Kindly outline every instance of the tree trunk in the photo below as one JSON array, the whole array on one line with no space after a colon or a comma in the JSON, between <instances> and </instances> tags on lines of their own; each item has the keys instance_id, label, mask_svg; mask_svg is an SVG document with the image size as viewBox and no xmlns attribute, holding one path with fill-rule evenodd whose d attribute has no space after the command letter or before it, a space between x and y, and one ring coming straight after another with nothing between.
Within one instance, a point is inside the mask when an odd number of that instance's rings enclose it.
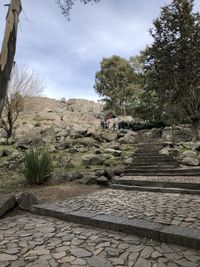
<instances>
[{"instance_id":1,"label":"tree trunk","mask_svg":"<svg viewBox=\"0 0 200 267\"><path fill-rule=\"evenodd\" d=\"M191 123L192 128L193 138L194 141L199 140L200 140L199 132L200 120L199 118L196 118L192 119L192 125Z\"/></svg>"},{"instance_id":2,"label":"tree trunk","mask_svg":"<svg viewBox=\"0 0 200 267\"><path fill-rule=\"evenodd\" d=\"M15 52L16 50L17 32L19 17L22 8L21 7L21 0L11 0L9 7L8 13L6 19L6 26L2 46L0 58L0 118L2 113L6 95L9 81L14 61Z\"/></svg>"}]
</instances>

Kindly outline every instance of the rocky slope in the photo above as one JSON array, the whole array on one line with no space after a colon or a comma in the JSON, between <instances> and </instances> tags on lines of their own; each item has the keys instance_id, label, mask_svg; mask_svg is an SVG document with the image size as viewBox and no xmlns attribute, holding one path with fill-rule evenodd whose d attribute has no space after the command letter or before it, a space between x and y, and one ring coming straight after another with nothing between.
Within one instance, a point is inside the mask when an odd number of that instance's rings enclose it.
<instances>
[{"instance_id":1,"label":"rocky slope","mask_svg":"<svg viewBox=\"0 0 200 267\"><path fill-rule=\"evenodd\" d=\"M20 115L15 127L15 131L14 136L17 138L21 138L24 136L37 135L41 130L52 127L55 128L68 129L81 130L86 129L90 129L94 130L99 128L99 117L102 111L102 105L93 101L84 100L80 99L70 99L67 101L62 100L62 101L41 97L34 97L26 101L24 111Z\"/></svg>"}]
</instances>

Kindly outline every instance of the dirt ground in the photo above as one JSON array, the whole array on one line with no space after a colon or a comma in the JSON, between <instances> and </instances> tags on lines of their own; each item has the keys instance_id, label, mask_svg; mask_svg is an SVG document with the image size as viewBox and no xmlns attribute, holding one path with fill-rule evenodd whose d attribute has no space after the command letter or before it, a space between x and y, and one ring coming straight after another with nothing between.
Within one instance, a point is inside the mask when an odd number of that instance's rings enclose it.
<instances>
[{"instance_id":1,"label":"dirt ground","mask_svg":"<svg viewBox=\"0 0 200 267\"><path fill-rule=\"evenodd\" d=\"M81 195L86 195L103 189L97 186L86 186L82 185L66 184L60 184L62 185L46 186L42 186L34 187L31 189L25 191L31 192L36 196L37 196L40 202L42 203L46 203L59 202L65 200L65 199Z\"/></svg>"}]
</instances>

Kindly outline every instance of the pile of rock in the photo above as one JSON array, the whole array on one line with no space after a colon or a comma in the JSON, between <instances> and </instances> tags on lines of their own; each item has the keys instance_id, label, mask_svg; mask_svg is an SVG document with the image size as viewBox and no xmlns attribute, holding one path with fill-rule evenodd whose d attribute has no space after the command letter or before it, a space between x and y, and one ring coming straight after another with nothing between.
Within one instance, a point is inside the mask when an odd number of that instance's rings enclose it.
<instances>
[{"instance_id":1,"label":"pile of rock","mask_svg":"<svg viewBox=\"0 0 200 267\"><path fill-rule=\"evenodd\" d=\"M200 164L200 142L183 142L185 143L180 143L178 148L180 153L179 156L179 160L183 165L190 166L199 166Z\"/></svg>"},{"instance_id":2,"label":"pile of rock","mask_svg":"<svg viewBox=\"0 0 200 267\"><path fill-rule=\"evenodd\" d=\"M31 211L33 205L35 205L39 203L37 197L32 194L33 193L25 192L27 193L23 193L16 196L12 194L8 195L0 195L0 218L2 217L8 212L16 207L18 207L23 210L26 210Z\"/></svg>"}]
</instances>

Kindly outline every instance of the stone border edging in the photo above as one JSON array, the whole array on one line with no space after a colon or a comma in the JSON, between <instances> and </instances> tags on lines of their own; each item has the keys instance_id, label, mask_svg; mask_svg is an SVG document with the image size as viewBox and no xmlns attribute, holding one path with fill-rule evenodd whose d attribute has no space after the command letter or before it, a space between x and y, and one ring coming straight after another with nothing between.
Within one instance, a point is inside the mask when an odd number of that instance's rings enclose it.
<instances>
[{"instance_id":1,"label":"stone border edging","mask_svg":"<svg viewBox=\"0 0 200 267\"><path fill-rule=\"evenodd\" d=\"M88 225L94 227L102 228L108 230L116 231L139 236L146 238L153 239L163 242L170 243L196 249L200 249L200 232L199 230L187 227L182 227L170 225L170 226L154 222L152 222L142 219L128 219L116 216L110 215L97 215L93 213L75 211L68 209L46 204L39 205L33 206L32 212L39 215L48 216L79 224Z\"/></svg>"},{"instance_id":2,"label":"stone border edging","mask_svg":"<svg viewBox=\"0 0 200 267\"><path fill-rule=\"evenodd\" d=\"M1 195L0 198L1 198L0 201L0 218L4 216L5 214L16 206L16 200L15 195L11 194L12 195Z\"/></svg>"},{"instance_id":3,"label":"stone border edging","mask_svg":"<svg viewBox=\"0 0 200 267\"><path fill-rule=\"evenodd\" d=\"M126 190L130 191L135 190L133 191L150 192L168 193L181 194L199 195L200 195L200 190L188 189L180 188L176 188L168 187L170 188L164 187L142 186L131 185L119 184L113 184L108 187L112 189L122 190Z\"/></svg>"},{"instance_id":4,"label":"stone border edging","mask_svg":"<svg viewBox=\"0 0 200 267\"><path fill-rule=\"evenodd\" d=\"M199 183L185 182L178 182L162 181L146 180L129 179L125 179L121 178L117 180L115 178L115 180L118 185L130 186L134 186L153 187L157 187L168 188L185 189L196 190L200 190L200 181L199 179ZM133 174L132 176L134 176Z\"/></svg>"}]
</instances>

